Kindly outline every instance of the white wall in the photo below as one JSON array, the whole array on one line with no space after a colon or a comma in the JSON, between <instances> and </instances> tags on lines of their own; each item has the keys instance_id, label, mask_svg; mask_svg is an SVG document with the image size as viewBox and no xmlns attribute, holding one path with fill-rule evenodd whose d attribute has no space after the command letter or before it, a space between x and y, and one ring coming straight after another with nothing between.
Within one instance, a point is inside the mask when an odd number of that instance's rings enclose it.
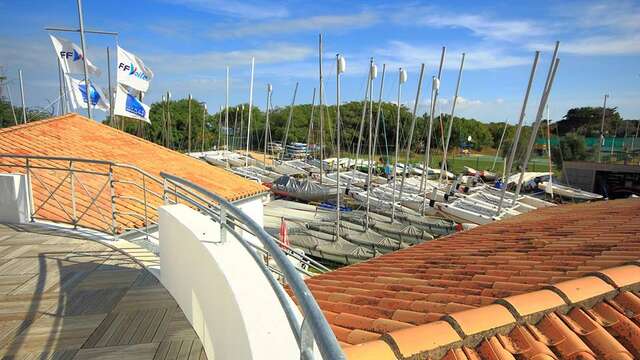
<instances>
[{"instance_id":1,"label":"white wall","mask_svg":"<svg viewBox=\"0 0 640 360\"><path fill-rule=\"evenodd\" d=\"M29 199L31 195L28 193L27 178L25 174L0 174L0 223L24 223L30 221L30 210Z\"/></svg>"},{"instance_id":2,"label":"white wall","mask_svg":"<svg viewBox=\"0 0 640 360\"><path fill-rule=\"evenodd\" d=\"M226 242L220 244L220 227L209 218L183 205L166 205L159 208L161 281L174 297L195 329L203 344L209 359L299 359L299 351L294 337L283 310L265 276L241 244L231 234L227 234ZM249 205L250 211L263 212L260 203L260 210L254 209Z\"/></svg>"},{"instance_id":3,"label":"white wall","mask_svg":"<svg viewBox=\"0 0 640 360\"><path fill-rule=\"evenodd\" d=\"M233 204L241 210L263 228L264 224L264 215L263 196L254 196L234 202ZM234 229L239 233L241 237L255 245L263 248L262 244L254 235L244 231L238 228Z\"/></svg>"}]
</instances>

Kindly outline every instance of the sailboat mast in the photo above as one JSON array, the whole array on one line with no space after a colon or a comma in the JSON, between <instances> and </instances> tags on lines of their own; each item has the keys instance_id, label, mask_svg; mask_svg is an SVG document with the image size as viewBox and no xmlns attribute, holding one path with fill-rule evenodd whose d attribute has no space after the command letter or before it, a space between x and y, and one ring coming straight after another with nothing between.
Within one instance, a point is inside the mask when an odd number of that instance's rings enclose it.
<instances>
[{"instance_id":1,"label":"sailboat mast","mask_svg":"<svg viewBox=\"0 0 640 360\"><path fill-rule=\"evenodd\" d=\"M356 154L355 165L352 171L352 176L349 180L347 186L348 190L351 186L353 177L355 176L356 168L358 163L361 147L361 142L363 134L365 119L367 111L368 102L369 90L371 86L371 72L370 70L367 76L367 80L364 99L363 104L359 129L359 133L356 150ZM347 164L347 169L349 169L351 165L351 158L349 158ZM373 58L370 58L370 69L373 65Z\"/></svg>"},{"instance_id":2,"label":"sailboat mast","mask_svg":"<svg viewBox=\"0 0 640 360\"><path fill-rule=\"evenodd\" d=\"M412 140L415 127L417 110L419 103L425 66L423 62L421 65L420 73L418 81L418 87L416 93L412 115L412 118L406 150L406 158L403 171L402 176L399 193L400 201L402 201L402 197L403 193L405 180L408 172Z\"/></svg>"},{"instance_id":3,"label":"sailboat mast","mask_svg":"<svg viewBox=\"0 0 640 360\"><path fill-rule=\"evenodd\" d=\"M191 123L192 122L191 111L192 96L190 93L188 96L188 153L191 153L191 140L192 136Z\"/></svg>"},{"instance_id":4,"label":"sailboat mast","mask_svg":"<svg viewBox=\"0 0 640 360\"><path fill-rule=\"evenodd\" d=\"M395 158L393 171L392 206L392 214L391 212L392 223L395 219L395 207L396 192L397 180L397 166L399 158L399 150L400 128L401 99L401 95L402 85L406 81L407 77L407 73L403 68L399 68L398 88L397 95L397 115L396 120L395 143Z\"/></svg>"},{"instance_id":5,"label":"sailboat mast","mask_svg":"<svg viewBox=\"0 0 640 360\"><path fill-rule=\"evenodd\" d=\"M340 199L341 195L340 182L340 149L341 129L340 106L340 76L345 70L346 65L344 57L337 53L336 58L336 142L337 154L336 158L337 164L337 178L336 185L337 189L336 208L336 242L340 237Z\"/></svg>"},{"instance_id":6,"label":"sailboat mast","mask_svg":"<svg viewBox=\"0 0 640 360\"><path fill-rule=\"evenodd\" d=\"M508 121L505 120L505 124L503 130L496 153L491 169L493 171L495 167L501 148L506 132L508 125Z\"/></svg>"},{"instance_id":7,"label":"sailboat mast","mask_svg":"<svg viewBox=\"0 0 640 360\"><path fill-rule=\"evenodd\" d=\"M205 128L206 122L207 108L207 104L205 103L203 103L203 116L202 120L201 137L201 152L204 153L205 145Z\"/></svg>"},{"instance_id":8,"label":"sailboat mast","mask_svg":"<svg viewBox=\"0 0 640 360\"><path fill-rule=\"evenodd\" d=\"M229 88L230 70L229 66L226 66L226 81L225 102L225 116L226 138L226 149L230 151L229 140Z\"/></svg>"},{"instance_id":9,"label":"sailboat mast","mask_svg":"<svg viewBox=\"0 0 640 360\"><path fill-rule=\"evenodd\" d=\"M91 84L88 75L88 71L86 45L85 36L83 15L82 6L82 0L77 0L77 4L79 23L79 28L81 43L82 56L84 75L85 84L85 88L87 96L87 105L88 115L89 119L92 119L91 93ZM24 107L23 110L24 113ZM26 118L25 121L26 124Z\"/></svg>"},{"instance_id":10,"label":"sailboat mast","mask_svg":"<svg viewBox=\"0 0 640 360\"><path fill-rule=\"evenodd\" d=\"M496 211L496 215L499 215L502 208L503 203L514 158L517 151L520 136L526 111L528 101L532 84L535 74L539 58L540 52L536 50L530 75L521 110L518 123L509 155L504 173L503 179L504 185L502 189L499 203Z\"/></svg>"},{"instance_id":11,"label":"sailboat mast","mask_svg":"<svg viewBox=\"0 0 640 360\"><path fill-rule=\"evenodd\" d=\"M253 95L254 73L255 59L253 56L251 59L251 72L250 87L249 108L247 128L246 152L245 157L245 166L248 166L249 149L250 143L250 130L253 100Z\"/></svg>"},{"instance_id":12,"label":"sailboat mast","mask_svg":"<svg viewBox=\"0 0 640 360\"><path fill-rule=\"evenodd\" d=\"M433 78L432 81L431 97L428 132L426 142L425 154L423 162L423 172L421 176L420 190L426 192L426 179L428 174L429 166L432 131L433 127L434 114L436 107L436 103L438 98L440 81L446 53L446 47L443 46L441 52L439 67L437 77Z\"/></svg>"},{"instance_id":13,"label":"sailboat mast","mask_svg":"<svg viewBox=\"0 0 640 360\"><path fill-rule=\"evenodd\" d=\"M311 140L313 129L313 121L315 106L316 89L314 86L313 90L310 119L309 121L308 130L307 141L307 145L305 153L305 158L308 158L309 154L309 148L311 144Z\"/></svg>"},{"instance_id":14,"label":"sailboat mast","mask_svg":"<svg viewBox=\"0 0 640 360\"><path fill-rule=\"evenodd\" d=\"M266 162L267 146L268 140L269 122L270 106L272 90L272 85L268 83L267 88L267 99L266 114L265 127L264 142L263 163L264 168L266 168Z\"/></svg>"},{"instance_id":15,"label":"sailboat mast","mask_svg":"<svg viewBox=\"0 0 640 360\"><path fill-rule=\"evenodd\" d=\"M370 75L369 98L369 102L368 141L368 154L367 173L366 192L367 196L366 200L365 223L365 231L369 226L370 193L372 172L371 166L372 162L372 157L373 117L373 98L372 100L373 92L373 81L377 75L377 69L376 65L372 63L370 69Z\"/></svg>"},{"instance_id":16,"label":"sailboat mast","mask_svg":"<svg viewBox=\"0 0 640 360\"><path fill-rule=\"evenodd\" d=\"M548 156L549 178L549 192L553 198L553 182L552 178L553 174L552 170L551 153L551 142L550 121L550 113L549 104L547 104L547 146Z\"/></svg>"},{"instance_id":17,"label":"sailboat mast","mask_svg":"<svg viewBox=\"0 0 640 360\"><path fill-rule=\"evenodd\" d=\"M515 196L512 203L514 205L520 192L522 183L535 142L542 118L545 106L552 87L556 70L559 63L557 56L559 42L557 41L556 43L548 72L542 97L540 101L532 131L528 145L520 176L516 186Z\"/></svg>"},{"instance_id":18,"label":"sailboat mast","mask_svg":"<svg viewBox=\"0 0 640 360\"><path fill-rule=\"evenodd\" d=\"M382 71L380 87L378 102L375 127L373 142L373 148L374 154L376 150L377 140L379 133L379 126L382 109L382 102L384 83L386 68L386 64L383 64Z\"/></svg>"},{"instance_id":19,"label":"sailboat mast","mask_svg":"<svg viewBox=\"0 0 640 360\"><path fill-rule=\"evenodd\" d=\"M323 167L324 153L324 127L323 96L323 68L322 63L323 51L322 34L319 34L319 111L320 115L319 119L320 123L319 127L320 131L319 141L320 161L320 184L324 183L323 182L324 171Z\"/></svg>"},{"instance_id":20,"label":"sailboat mast","mask_svg":"<svg viewBox=\"0 0 640 360\"><path fill-rule=\"evenodd\" d=\"M286 128L282 146L283 148L282 157L281 155L281 160L284 160L284 158L286 151L286 146L291 123L292 119L295 102L296 97L299 83L297 82L296 82L292 99L291 105L289 111Z\"/></svg>"},{"instance_id":21,"label":"sailboat mast","mask_svg":"<svg viewBox=\"0 0 640 360\"><path fill-rule=\"evenodd\" d=\"M22 113L23 123L26 124L27 122L27 117L25 101L24 88L23 82L22 69L19 69L18 73L19 77L20 90L21 94ZM90 95L87 95L88 101L89 103L90 101Z\"/></svg>"}]
</instances>

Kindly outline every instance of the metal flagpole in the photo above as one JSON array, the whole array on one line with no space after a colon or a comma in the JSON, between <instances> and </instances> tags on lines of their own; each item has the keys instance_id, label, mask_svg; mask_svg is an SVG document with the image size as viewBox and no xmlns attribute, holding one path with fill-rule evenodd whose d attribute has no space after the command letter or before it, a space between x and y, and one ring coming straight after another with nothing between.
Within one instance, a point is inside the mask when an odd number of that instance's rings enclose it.
<instances>
[{"instance_id":1,"label":"metal flagpole","mask_svg":"<svg viewBox=\"0 0 640 360\"><path fill-rule=\"evenodd\" d=\"M346 66L345 59L339 53L336 56L336 143L337 147L336 149L337 153L336 160L337 165L336 178L337 195L336 200L336 242L340 237L340 198L341 194L340 185L340 146L341 130L340 107L340 74L344 72Z\"/></svg>"},{"instance_id":2,"label":"metal flagpole","mask_svg":"<svg viewBox=\"0 0 640 360\"><path fill-rule=\"evenodd\" d=\"M191 153L191 137L192 133L191 128L191 110L192 96L190 93L188 96L188 153Z\"/></svg>"},{"instance_id":3,"label":"metal flagpole","mask_svg":"<svg viewBox=\"0 0 640 360\"><path fill-rule=\"evenodd\" d=\"M255 59L253 56L251 59L251 69L250 90L248 116L247 134L246 147L245 162L245 166L248 166L249 149L250 143L250 130L253 100L253 91L254 75Z\"/></svg>"},{"instance_id":4,"label":"metal flagpole","mask_svg":"<svg viewBox=\"0 0 640 360\"><path fill-rule=\"evenodd\" d=\"M399 158L399 150L400 128L401 101L401 91L402 85L407 79L407 75L405 69L399 68L398 88L397 95L397 117L396 121L395 142L395 158L393 170L393 175L392 182L393 180L392 203L392 217L391 215L392 223L395 219L395 201L396 197L397 175L397 166Z\"/></svg>"},{"instance_id":5,"label":"metal flagpole","mask_svg":"<svg viewBox=\"0 0 640 360\"><path fill-rule=\"evenodd\" d=\"M506 167L504 173L503 186L496 214L499 215L501 210L504 199L513 162L517 149L522 128L528 101L539 58L540 52L536 50L526 91L521 110L518 123L509 155Z\"/></svg>"},{"instance_id":6,"label":"metal flagpole","mask_svg":"<svg viewBox=\"0 0 640 360\"><path fill-rule=\"evenodd\" d=\"M114 113L114 108L112 87L111 72L110 51L109 47L106 48L107 56L107 68L108 82L109 100L110 110L109 108L110 120L111 126L114 126L114 121L113 117Z\"/></svg>"},{"instance_id":7,"label":"metal flagpole","mask_svg":"<svg viewBox=\"0 0 640 360\"><path fill-rule=\"evenodd\" d=\"M91 86L88 75L87 57L85 36L84 27L83 15L82 8L82 0L77 0L77 4L78 12L81 43L81 47L83 54L82 58L84 70L85 89L86 91L87 103L88 115L89 119L92 119L91 96Z\"/></svg>"},{"instance_id":8,"label":"metal flagpole","mask_svg":"<svg viewBox=\"0 0 640 360\"><path fill-rule=\"evenodd\" d=\"M400 187L399 194L400 201L402 201L402 198L405 180L408 172L409 163L413 133L415 128L417 110L419 103L425 66L423 62L421 65L420 73L418 81L418 86L415 99L414 106L412 114L412 120L407 143L406 152L406 160L404 165Z\"/></svg>"},{"instance_id":9,"label":"metal flagpole","mask_svg":"<svg viewBox=\"0 0 640 360\"><path fill-rule=\"evenodd\" d=\"M443 46L441 52L439 67L437 77L432 79L432 86L429 122L425 152L423 164L423 172L421 176L420 190L425 192L426 196L426 183L429 167L430 153L433 124L434 114L439 93L439 88L446 52L446 47Z\"/></svg>"},{"instance_id":10,"label":"metal flagpole","mask_svg":"<svg viewBox=\"0 0 640 360\"><path fill-rule=\"evenodd\" d=\"M556 70L559 64L557 53L560 42L556 42L545 84L542 97L540 101L532 131L528 144L526 153L519 179L516 186L515 196L511 204L514 205L521 190L522 183L535 142L541 122L545 107L553 82Z\"/></svg>"},{"instance_id":11,"label":"metal flagpole","mask_svg":"<svg viewBox=\"0 0 640 360\"><path fill-rule=\"evenodd\" d=\"M226 66L226 82L225 103L225 116L226 138L226 149L230 151L229 140L229 69L230 71L229 66Z\"/></svg>"},{"instance_id":12,"label":"metal flagpole","mask_svg":"<svg viewBox=\"0 0 640 360\"><path fill-rule=\"evenodd\" d=\"M64 105L63 86L63 76L59 58L58 59L58 63L59 91L59 97L60 99L58 105L58 115L61 115L65 113Z\"/></svg>"},{"instance_id":13,"label":"metal flagpole","mask_svg":"<svg viewBox=\"0 0 640 360\"><path fill-rule=\"evenodd\" d=\"M205 135L206 118L207 112L207 104L205 103L203 103L203 116L202 120L201 139L201 152L204 153Z\"/></svg>"},{"instance_id":14,"label":"metal flagpole","mask_svg":"<svg viewBox=\"0 0 640 360\"><path fill-rule=\"evenodd\" d=\"M322 56L323 58L322 34L319 34L319 111L320 115L319 119L320 123L319 127L320 131L319 141L320 161L320 184L324 183L323 182L323 176L324 171L323 167L324 153L324 127L323 96L323 77Z\"/></svg>"},{"instance_id":15,"label":"metal flagpole","mask_svg":"<svg viewBox=\"0 0 640 360\"><path fill-rule=\"evenodd\" d=\"M600 139L598 150L598 156L597 158L598 162L601 162L601 156L602 148L604 144L604 126L606 113L606 109L607 99L610 95L606 94L604 96L604 101L602 115L601 122L600 135Z\"/></svg>"},{"instance_id":16,"label":"metal flagpole","mask_svg":"<svg viewBox=\"0 0 640 360\"><path fill-rule=\"evenodd\" d=\"M508 121L505 120L505 124L500 140L499 145L497 149L491 169L493 171L495 167L500 151L506 132L508 125Z\"/></svg>"},{"instance_id":17,"label":"metal flagpole","mask_svg":"<svg viewBox=\"0 0 640 360\"><path fill-rule=\"evenodd\" d=\"M289 132L292 119L295 101L299 84L296 82L290 109L289 108L289 113L285 131L285 134L282 145L283 150L281 158L283 161L286 151L286 147L288 135Z\"/></svg>"},{"instance_id":18,"label":"metal flagpole","mask_svg":"<svg viewBox=\"0 0 640 360\"><path fill-rule=\"evenodd\" d=\"M20 87L21 96L22 112L23 123L26 124L27 122L27 118L25 100L24 89L23 82L22 69L19 69L18 73L19 77Z\"/></svg>"},{"instance_id":19,"label":"metal flagpole","mask_svg":"<svg viewBox=\"0 0 640 360\"><path fill-rule=\"evenodd\" d=\"M269 115L271 99L272 89L272 85L268 83L267 88L267 100L266 113L265 128L264 143L263 164L264 168L266 168L266 159L267 149L269 125Z\"/></svg>"}]
</instances>

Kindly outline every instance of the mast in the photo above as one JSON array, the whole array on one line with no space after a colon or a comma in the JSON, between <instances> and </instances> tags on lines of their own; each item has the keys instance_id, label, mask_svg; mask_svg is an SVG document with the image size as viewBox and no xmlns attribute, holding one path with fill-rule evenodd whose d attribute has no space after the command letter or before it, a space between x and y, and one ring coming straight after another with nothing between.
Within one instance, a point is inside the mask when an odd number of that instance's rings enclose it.
<instances>
[{"instance_id":1,"label":"mast","mask_svg":"<svg viewBox=\"0 0 640 360\"><path fill-rule=\"evenodd\" d=\"M249 149L250 143L250 130L252 110L253 100L253 91L254 75L254 71L255 59L253 56L251 59L251 73L250 86L249 109L248 118L246 147L245 162L245 166L248 166Z\"/></svg>"},{"instance_id":2,"label":"mast","mask_svg":"<svg viewBox=\"0 0 640 360\"><path fill-rule=\"evenodd\" d=\"M495 167L500 151L506 132L508 125L508 121L505 120L505 125L503 129L503 130L496 153L491 169L493 171Z\"/></svg>"},{"instance_id":3,"label":"mast","mask_svg":"<svg viewBox=\"0 0 640 360\"><path fill-rule=\"evenodd\" d=\"M166 95L167 97L167 146L170 150L172 146L172 130L170 104L171 106L171 94L168 90Z\"/></svg>"},{"instance_id":4,"label":"mast","mask_svg":"<svg viewBox=\"0 0 640 360\"><path fill-rule=\"evenodd\" d=\"M604 98L603 108L601 121L600 136L600 140L598 150L598 159L597 157L598 162L601 162L601 156L602 148L604 145L605 138L604 137L604 125L605 121L606 109L607 99L610 95L606 94L605 93Z\"/></svg>"},{"instance_id":5,"label":"mast","mask_svg":"<svg viewBox=\"0 0 640 360\"><path fill-rule=\"evenodd\" d=\"M15 111L15 106L14 106L11 94L10 88L8 84L9 83L5 83L6 88L9 99L10 104L15 125L18 125L18 123Z\"/></svg>"},{"instance_id":6,"label":"mast","mask_svg":"<svg viewBox=\"0 0 640 360\"><path fill-rule=\"evenodd\" d=\"M26 124L27 122L27 118L25 100L24 89L23 82L22 69L19 69L18 73L19 77L20 89L21 95L22 113L23 123Z\"/></svg>"},{"instance_id":7,"label":"mast","mask_svg":"<svg viewBox=\"0 0 640 360\"><path fill-rule=\"evenodd\" d=\"M441 52L440 60L437 77L432 79L431 99L429 121L425 154L423 164L423 171L421 176L420 189L426 193L426 182L429 169L430 152L434 113L436 108L436 104L439 92L439 88L444 61L446 53L446 47L443 46Z\"/></svg>"},{"instance_id":8,"label":"mast","mask_svg":"<svg viewBox=\"0 0 640 360\"><path fill-rule=\"evenodd\" d=\"M553 182L552 178L553 172L552 173L551 151L551 142L550 135L551 137L550 128L550 115L549 104L547 104L547 144L548 156L549 178L549 188L551 196L553 197Z\"/></svg>"},{"instance_id":9,"label":"mast","mask_svg":"<svg viewBox=\"0 0 640 360\"><path fill-rule=\"evenodd\" d=\"M190 93L188 96L188 153L191 153L191 137L192 133L191 126L191 108L192 96Z\"/></svg>"},{"instance_id":10,"label":"mast","mask_svg":"<svg viewBox=\"0 0 640 360\"><path fill-rule=\"evenodd\" d=\"M368 128L369 132L368 137L368 157L367 170L368 168L366 190L367 196L366 200L365 223L365 231L369 226L369 219L370 197L371 180L372 172L371 166L372 160L372 141L373 133L372 129L373 121L373 98L372 100L373 92L373 81L377 76L377 68L375 64L371 63L370 72L369 70L370 75L369 98L369 119Z\"/></svg>"},{"instance_id":11,"label":"mast","mask_svg":"<svg viewBox=\"0 0 640 360\"><path fill-rule=\"evenodd\" d=\"M311 144L311 140L313 128L313 120L315 105L316 89L314 86L313 91L310 118L308 128L307 145L306 150L305 157L309 157L309 147Z\"/></svg>"},{"instance_id":12,"label":"mast","mask_svg":"<svg viewBox=\"0 0 640 360\"><path fill-rule=\"evenodd\" d=\"M166 100L165 95L162 95L161 102L161 114L162 124L161 133L163 142L166 147L167 145L167 136L166 127L167 129L165 112ZM115 124L115 123L112 118L112 124L116 125Z\"/></svg>"},{"instance_id":13,"label":"mast","mask_svg":"<svg viewBox=\"0 0 640 360\"><path fill-rule=\"evenodd\" d=\"M107 56L107 65L108 63L107 70L108 80L109 102L109 111L111 126L115 125L114 124L114 118L113 120L114 113L113 94L112 90L111 69L110 55L110 51L109 47L106 48Z\"/></svg>"},{"instance_id":14,"label":"mast","mask_svg":"<svg viewBox=\"0 0 640 360\"><path fill-rule=\"evenodd\" d=\"M499 215L501 210L504 199L513 162L518 145L526 110L531 88L539 58L540 52L536 50L527 87L522 105L518 123L509 155L504 173L504 185L502 189L500 199L496 213L496 215Z\"/></svg>"},{"instance_id":15,"label":"mast","mask_svg":"<svg viewBox=\"0 0 640 360\"><path fill-rule=\"evenodd\" d=\"M418 81L418 87L416 93L416 97L414 102L414 106L412 114L412 120L407 143L406 152L406 160L404 166L400 188L399 195L400 201L402 201L403 190L405 181L408 171L410 155L412 139L416 121L416 115L420 97L425 66L423 62L421 65L420 73Z\"/></svg>"},{"instance_id":16,"label":"mast","mask_svg":"<svg viewBox=\"0 0 640 360\"><path fill-rule=\"evenodd\" d=\"M221 105L219 109L218 120L218 135L217 148L220 149L220 145L222 137L222 111L223 109Z\"/></svg>"},{"instance_id":17,"label":"mast","mask_svg":"<svg viewBox=\"0 0 640 360\"><path fill-rule=\"evenodd\" d=\"M397 95L397 114L396 121L395 144L395 159L393 171L393 180L392 203L392 223L395 219L395 201L396 197L397 175L397 167L399 156L400 123L401 103L401 93L402 85L407 79L407 73L403 68L399 68L398 88Z\"/></svg>"},{"instance_id":18,"label":"mast","mask_svg":"<svg viewBox=\"0 0 640 360\"><path fill-rule=\"evenodd\" d=\"M364 99L359 130L359 135L357 143L356 152L356 156L355 165L352 171L352 178L348 182L347 188L349 189L351 187L352 179L355 174L356 169L359 158L361 146L361 141L363 134L365 118L367 113L368 97L370 92L371 82L371 74L372 76L371 69L368 74ZM347 165L347 169L349 169L351 165L351 158L349 158ZM370 70L373 64L373 58L370 58Z\"/></svg>"},{"instance_id":19,"label":"mast","mask_svg":"<svg viewBox=\"0 0 640 360\"><path fill-rule=\"evenodd\" d=\"M443 157L441 165L440 181L442 182L444 174L445 175L448 150L452 129L457 101L459 96L459 91L466 53L462 53L461 61L459 70L451 112L450 118L448 122L447 131L447 135L443 152ZM434 196L431 200L435 200L436 191L434 189Z\"/></svg>"},{"instance_id":20,"label":"mast","mask_svg":"<svg viewBox=\"0 0 640 360\"><path fill-rule=\"evenodd\" d=\"M386 64L383 64L382 71L380 87L379 94L376 118L374 138L373 139L373 150L375 154L376 148L377 140L379 133L379 125L382 109L382 102L384 83L386 68ZM385 135L386 137L386 132Z\"/></svg>"},{"instance_id":21,"label":"mast","mask_svg":"<svg viewBox=\"0 0 640 360\"><path fill-rule=\"evenodd\" d=\"M320 139L319 143L320 159L320 184L324 183L323 182L323 175L324 171L323 167L324 153L324 123L323 100L324 102L323 93L323 68L322 63L323 51L322 34L319 34L319 111L320 115L319 119L320 123Z\"/></svg>"},{"instance_id":22,"label":"mast","mask_svg":"<svg viewBox=\"0 0 640 360\"><path fill-rule=\"evenodd\" d=\"M264 168L266 168L266 159L267 149L269 125L269 121L270 107L272 90L272 86L271 84L267 84L267 99L266 114L265 127L264 142L263 163Z\"/></svg>"},{"instance_id":23,"label":"mast","mask_svg":"<svg viewBox=\"0 0 640 360\"><path fill-rule=\"evenodd\" d=\"M297 81L295 85L292 101L291 104L289 111L286 128L282 146L283 150L281 158L283 161L286 151L286 145L292 119L293 111L296 97L299 83Z\"/></svg>"},{"instance_id":24,"label":"mast","mask_svg":"<svg viewBox=\"0 0 640 360\"><path fill-rule=\"evenodd\" d=\"M336 130L337 158L336 185L337 189L336 212L336 241L338 241L340 237L340 198L341 194L340 185L340 146L341 130L340 107L340 75L346 70L346 63L344 57L337 53L336 58Z\"/></svg>"},{"instance_id":25,"label":"mast","mask_svg":"<svg viewBox=\"0 0 640 360\"><path fill-rule=\"evenodd\" d=\"M540 101L532 131L529 141L519 180L516 185L515 196L511 204L514 205L520 192L524 175L526 171L532 150L535 143L536 137L539 130L545 106L552 87L556 71L559 64L559 61L557 57L557 53L559 44L557 40L548 72L542 97Z\"/></svg>"},{"instance_id":26,"label":"mast","mask_svg":"<svg viewBox=\"0 0 640 360\"><path fill-rule=\"evenodd\" d=\"M229 66L226 66L226 76L225 109L225 116L226 138L226 149L230 151L229 140L229 69L230 71Z\"/></svg>"},{"instance_id":27,"label":"mast","mask_svg":"<svg viewBox=\"0 0 640 360\"><path fill-rule=\"evenodd\" d=\"M87 99L87 103L88 115L89 119L92 119L91 96L91 86L88 75L87 57L85 36L83 16L82 5L82 0L77 0L77 5L79 21L79 29L81 41L82 57L84 72L85 87Z\"/></svg>"}]
</instances>

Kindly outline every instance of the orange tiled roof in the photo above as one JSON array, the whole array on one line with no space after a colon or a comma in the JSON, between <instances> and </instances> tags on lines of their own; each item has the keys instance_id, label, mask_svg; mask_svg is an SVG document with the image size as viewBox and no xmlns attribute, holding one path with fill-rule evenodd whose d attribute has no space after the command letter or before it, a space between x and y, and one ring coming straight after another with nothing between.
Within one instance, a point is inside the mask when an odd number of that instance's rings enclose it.
<instances>
[{"instance_id":1,"label":"orange tiled roof","mask_svg":"<svg viewBox=\"0 0 640 360\"><path fill-rule=\"evenodd\" d=\"M134 165L157 177L163 171L185 178L232 201L267 191L263 186L188 156L75 114L70 114L0 130L0 154L24 154L82 158ZM100 192L105 180L88 174L76 174L77 209L79 214L88 209L79 225L92 228L107 229L111 223L110 215L111 207L109 188ZM54 189L64 178L64 172L55 172L44 169L35 169L32 181L35 207L45 204L37 213L38 217L56 221L68 219L71 207L69 179L59 189L60 195L47 200L50 190ZM141 189L124 181L114 183L114 191L117 196L116 209L121 231L128 227L140 227L142 223L144 209L138 200L143 198ZM141 175L125 168L115 168L114 173L116 180L128 180L141 184ZM61 162L40 160L30 162L33 167L59 167ZM76 164L80 169L105 172L105 166ZM147 181L146 186L157 194L162 194L162 185ZM24 161L0 156L0 164L23 164ZM147 200L155 207L162 203L162 198L149 196ZM0 167L0 172L25 171L19 168ZM94 205L90 206L92 197L84 194L99 195ZM155 214L147 214L153 220Z\"/></svg>"},{"instance_id":2,"label":"orange tiled roof","mask_svg":"<svg viewBox=\"0 0 640 360\"><path fill-rule=\"evenodd\" d=\"M640 300L636 291L640 288L640 268L638 264L619 266L640 259L640 200L628 199L548 208L428 242L308 279L308 284L350 359L497 359L626 359L640 356Z\"/></svg>"}]
</instances>

